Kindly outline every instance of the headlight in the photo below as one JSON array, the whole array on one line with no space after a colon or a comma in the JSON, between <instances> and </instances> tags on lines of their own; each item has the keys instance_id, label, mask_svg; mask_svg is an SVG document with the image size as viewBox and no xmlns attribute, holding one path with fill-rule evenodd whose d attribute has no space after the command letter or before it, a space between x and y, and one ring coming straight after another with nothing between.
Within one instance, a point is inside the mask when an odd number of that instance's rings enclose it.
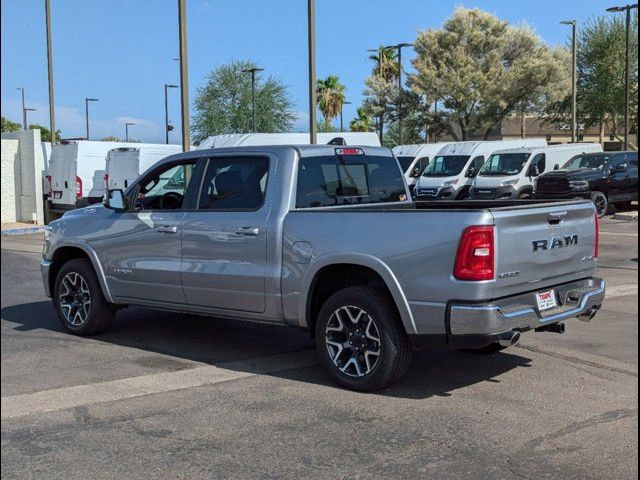
<instances>
[{"instance_id":1,"label":"headlight","mask_svg":"<svg viewBox=\"0 0 640 480\"><path fill-rule=\"evenodd\" d=\"M452 186L457 184L459 180L457 179L453 179L455 180L445 181L442 184L443 188L444 187Z\"/></svg>"},{"instance_id":2,"label":"headlight","mask_svg":"<svg viewBox=\"0 0 640 480\"><path fill-rule=\"evenodd\" d=\"M503 181L500 186L512 186L516 185L519 181L519 179L517 178L512 180Z\"/></svg>"},{"instance_id":3,"label":"headlight","mask_svg":"<svg viewBox=\"0 0 640 480\"><path fill-rule=\"evenodd\" d=\"M570 181L569 184L572 191L586 191L589 187L589 182L587 181Z\"/></svg>"},{"instance_id":4,"label":"headlight","mask_svg":"<svg viewBox=\"0 0 640 480\"><path fill-rule=\"evenodd\" d=\"M47 226L46 226L44 230L44 240L45 242L49 242L51 237L51 231L52 231L51 227Z\"/></svg>"}]
</instances>

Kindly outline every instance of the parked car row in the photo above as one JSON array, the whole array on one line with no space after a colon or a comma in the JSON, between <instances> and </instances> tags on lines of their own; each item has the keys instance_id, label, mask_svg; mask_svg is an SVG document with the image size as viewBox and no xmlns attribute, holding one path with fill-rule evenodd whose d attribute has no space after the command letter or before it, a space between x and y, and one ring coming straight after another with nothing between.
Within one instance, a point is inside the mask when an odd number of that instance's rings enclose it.
<instances>
[{"instance_id":1,"label":"parked car row","mask_svg":"<svg viewBox=\"0 0 640 480\"><path fill-rule=\"evenodd\" d=\"M638 199L638 175L637 152L603 152L600 143L584 143L548 145L541 138L503 141L464 142L418 145L403 145L394 148L394 152L403 170L412 195L417 200L494 200L539 198L544 199L559 199L585 198L593 201L600 217L607 213L612 203L618 208L626 208L633 201Z\"/></svg>"}]
</instances>

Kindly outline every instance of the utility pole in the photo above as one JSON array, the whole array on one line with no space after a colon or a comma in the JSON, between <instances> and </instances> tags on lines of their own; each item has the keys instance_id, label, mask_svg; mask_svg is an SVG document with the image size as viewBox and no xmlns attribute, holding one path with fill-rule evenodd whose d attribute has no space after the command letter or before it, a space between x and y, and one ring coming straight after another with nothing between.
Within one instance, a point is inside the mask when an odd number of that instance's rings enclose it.
<instances>
[{"instance_id":1,"label":"utility pole","mask_svg":"<svg viewBox=\"0 0 640 480\"><path fill-rule=\"evenodd\" d=\"M49 111L51 139L51 144L55 143L56 139L55 119L54 100L53 66L51 32L51 23L50 0L45 0L46 33L47 51L48 81Z\"/></svg>"},{"instance_id":2,"label":"utility pole","mask_svg":"<svg viewBox=\"0 0 640 480\"><path fill-rule=\"evenodd\" d=\"M402 83L402 48L412 46L414 45L411 43L402 43L386 47L389 48L393 48L397 49L398 65L398 126L399 144L402 145L402 98L403 94Z\"/></svg>"},{"instance_id":3,"label":"utility pole","mask_svg":"<svg viewBox=\"0 0 640 480\"><path fill-rule=\"evenodd\" d=\"M128 127L131 126L135 125L135 123L127 122L125 124L125 142L129 142L129 134Z\"/></svg>"},{"instance_id":4,"label":"utility pole","mask_svg":"<svg viewBox=\"0 0 640 480\"><path fill-rule=\"evenodd\" d=\"M344 105L351 104L351 102L345 101L344 101L341 106L340 113L340 132L344 132L343 119L343 109Z\"/></svg>"},{"instance_id":5,"label":"utility pole","mask_svg":"<svg viewBox=\"0 0 640 480\"><path fill-rule=\"evenodd\" d=\"M256 91L255 84L255 78L256 72L262 71L265 69L256 67L254 67L247 69L243 70L244 73L251 73L252 99L252 132L256 134L256 102L255 95Z\"/></svg>"},{"instance_id":6,"label":"utility pole","mask_svg":"<svg viewBox=\"0 0 640 480\"><path fill-rule=\"evenodd\" d=\"M578 138L577 108L577 25L576 20L566 20L559 23L566 25L570 25L572 28L572 115L571 138L571 142L573 143L577 142Z\"/></svg>"},{"instance_id":7,"label":"utility pole","mask_svg":"<svg viewBox=\"0 0 640 480\"><path fill-rule=\"evenodd\" d=\"M85 110L86 130L86 139L90 141L89 116L89 102L94 102L99 101L99 99L93 98L85 98Z\"/></svg>"},{"instance_id":8,"label":"utility pole","mask_svg":"<svg viewBox=\"0 0 640 480\"><path fill-rule=\"evenodd\" d=\"M164 99L165 121L165 144L169 144L169 131L173 129L170 128L168 115L168 88L179 88L179 85L169 84L164 84Z\"/></svg>"},{"instance_id":9,"label":"utility pole","mask_svg":"<svg viewBox=\"0 0 640 480\"><path fill-rule=\"evenodd\" d=\"M312 144L317 144L316 103L316 75L315 52L315 0L308 0L308 67L309 73L308 77L309 101L310 142Z\"/></svg>"},{"instance_id":10,"label":"utility pole","mask_svg":"<svg viewBox=\"0 0 640 480\"><path fill-rule=\"evenodd\" d=\"M186 0L178 0L179 39L180 63L180 78L181 100L182 143L183 152L190 151L190 136L189 113L188 71L187 47Z\"/></svg>"},{"instance_id":11,"label":"utility pole","mask_svg":"<svg viewBox=\"0 0 640 480\"><path fill-rule=\"evenodd\" d=\"M25 104L25 98L24 87L19 87L16 89L21 91L22 107L23 126L23 130L27 130L27 122Z\"/></svg>"},{"instance_id":12,"label":"utility pole","mask_svg":"<svg viewBox=\"0 0 640 480\"><path fill-rule=\"evenodd\" d=\"M367 52L378 52L377 64L378 63L377 71L378 69L378 76L381 80L383 77L383 46L381 46L377 49L368 49ZM378 117L378 126L380 143L383 144L383 131L384 123L383 121L384 113Z\"/></svg>"}]
</instances>

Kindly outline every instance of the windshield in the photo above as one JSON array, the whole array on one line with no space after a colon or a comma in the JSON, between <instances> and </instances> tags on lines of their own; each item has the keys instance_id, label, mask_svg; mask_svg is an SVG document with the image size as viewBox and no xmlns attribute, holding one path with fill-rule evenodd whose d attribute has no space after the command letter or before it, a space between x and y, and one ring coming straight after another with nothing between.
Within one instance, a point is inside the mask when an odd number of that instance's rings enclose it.
<instances>
[{"instance_id":1,"label":"windshield","mask_svg":"<svg viewBox=\"0 0 640 480\"><path fill-rule=\"evenodd\" d=\"M412 163L415 158L416 157L410 156L398 156L400 157L396 157L400 165L403 172L407 172Z\"/></svg>"},{"instance_id":2,"label":"windshield","mask_svg":"<svg viewBox=\"0 0 640 480\"><path fill-rule=\"evenodd\" d=\"M435 176L454 176L459 174L469 160L470 156L464 155L456 156L453 155L449 156L438 156L428 165L423 174L424 177Z\"/></svg>"},{"instance_id":3,"label":"windshield","mask_svg":"<svg viewBox=\"0 0 640 480\"><path fill-rule=\"evenodd\" d=\"M569 160L563 167L565 169L579 169L583 168L603 170L610 158L610 155L592 155L588 156L577 156Z\"/></svg>"},{"instance_id":4,"label":"windshield","mask_svg":"<svg viewBox=\"0 0 640 480\"><path fill-rule=\"evenodd\" d=\"M495 154L491 155L480 171L479 175L484 176L502 176L515 175L521 172L525 166L530 156L530 153L508 153L504 154Z\"/></svg>"}]
</instances>

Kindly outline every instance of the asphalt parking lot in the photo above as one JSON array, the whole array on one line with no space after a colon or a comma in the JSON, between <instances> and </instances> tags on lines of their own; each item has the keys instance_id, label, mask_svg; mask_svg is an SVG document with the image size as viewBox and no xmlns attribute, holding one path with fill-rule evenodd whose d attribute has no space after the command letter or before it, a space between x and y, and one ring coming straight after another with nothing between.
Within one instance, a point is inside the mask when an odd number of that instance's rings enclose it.
<instances>
[{"instance_id":1,"label":"asphalt parking lot","mask_svg":"<svg viewBox=\"0 0 640 480\"><path fill-rule=\"evenodd\" d=\"M523 335L520 345L489 357L439 349L418 351L406 378L386 390L367 395L336 388L317 364L308 334L297 330L132 308L121 311L111 331L93 338L79 338L63 333L49 300L43 294L39 269L39 236L2 237L1 307L2 311L2 478L458 478L636 478L638 467L638 223L607 219L602 222L600 274L608 280L608 300L592 323L567 322L567 334L540 333Z\"/></svg>"}]
</instances>

